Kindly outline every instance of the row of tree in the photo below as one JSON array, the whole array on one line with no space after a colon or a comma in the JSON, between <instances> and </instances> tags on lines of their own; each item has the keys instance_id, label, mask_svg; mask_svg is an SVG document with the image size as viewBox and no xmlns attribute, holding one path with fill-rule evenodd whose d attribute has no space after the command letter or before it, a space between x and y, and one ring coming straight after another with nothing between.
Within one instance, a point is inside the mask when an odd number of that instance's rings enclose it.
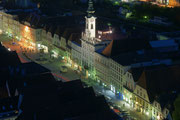
<instances>
[{"instance_id":1,"label":"row of tree","mask_svg":"<svg viewBox=\"0 0 180 120\"><path fill-rule=\"evenodd\" d=\"M133 5L130 9L133 13L135 17L140 19L144 16L148 16L149 18L153 18L155 16L165 17L169 19L171 22L175 23L175 24L180 26L180 7L171 8L167 7L160 7L156 5L153 5L149 3L142 3L144 4L139 4Z\"/></svg>"}]
</instances>

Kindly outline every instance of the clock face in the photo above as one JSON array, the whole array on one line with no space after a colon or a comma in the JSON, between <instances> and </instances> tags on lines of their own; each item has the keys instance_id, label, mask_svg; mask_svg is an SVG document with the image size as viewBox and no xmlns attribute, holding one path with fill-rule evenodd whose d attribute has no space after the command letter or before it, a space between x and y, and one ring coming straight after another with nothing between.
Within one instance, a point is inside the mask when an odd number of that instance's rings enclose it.
<instances>
[{"instance_id":1,"label":"clock face","mask_svg":"<svg viewBox=\"0 0 180 120\"><path fill-rule=\"evenodd\" d=\"M94 22L94 19L92 18L89 20L92 22Z\"/></svg>"}]
</instances>

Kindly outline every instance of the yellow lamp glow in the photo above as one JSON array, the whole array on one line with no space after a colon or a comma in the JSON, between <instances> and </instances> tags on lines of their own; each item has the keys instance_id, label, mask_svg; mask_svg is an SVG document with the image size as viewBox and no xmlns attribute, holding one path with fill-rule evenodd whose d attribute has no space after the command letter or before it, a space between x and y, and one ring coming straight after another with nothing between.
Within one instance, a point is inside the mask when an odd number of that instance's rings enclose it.
<instances>
[{"instance_id":1,"label":"yellow lamp glow","mask_svg":"<svg viewBox=\"0 0 180 120\"><path fill-rule=\"evenodd\" d=\"M26 32L30 31L29 30L28 26L26 26L25 29Z\"/></svg>"}]
</instances>

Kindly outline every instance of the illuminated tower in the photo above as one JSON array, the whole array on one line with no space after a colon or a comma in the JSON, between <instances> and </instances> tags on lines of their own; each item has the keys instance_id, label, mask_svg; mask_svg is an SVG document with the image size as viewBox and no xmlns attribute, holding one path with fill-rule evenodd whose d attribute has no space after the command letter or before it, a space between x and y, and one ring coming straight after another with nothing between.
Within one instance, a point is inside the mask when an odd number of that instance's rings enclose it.
<instances>
[{"instance_id":1,"label":"illuminated tower","mask_svg":"<svg viewBox=\"0 0 180 120\"><path fill-rule=\"evenodd\" d=\"M93 16L93 15L95 11L93 7L93 3L92 0L89 0L89 6L87 11L88 15L85 17L86 21L86 24L85 33L88 38L95 38L96 36L96 17Z\"/></svg>"}]
</instances>

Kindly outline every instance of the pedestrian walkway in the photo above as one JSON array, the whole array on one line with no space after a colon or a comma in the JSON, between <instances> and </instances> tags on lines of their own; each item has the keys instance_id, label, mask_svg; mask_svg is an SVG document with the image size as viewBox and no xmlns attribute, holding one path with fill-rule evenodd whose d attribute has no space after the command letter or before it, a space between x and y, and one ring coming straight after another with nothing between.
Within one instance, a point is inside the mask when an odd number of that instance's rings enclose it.
<instances>
[{"instance_id":1,"label":"pedestrian walkway","mask_svg":"<svg viewBox=\"0 0 180 120\"><path fill-rule=\"evenodd\" d=\"M117 106L121 108L120 109L124 111L128 111L131 117L136 119L139 120L149 120L149 117L147 115L143 115L143 114L137 111L127 103L123 100L122 100L121 96L117 95L110 90L96 82L96 81L89 78L90 79L82 79L82 81L83 81L87 84L93 87L96 93L99 94L104 95L107 99L108 101L113 103Z\"/></svg>"}]
</instances>

